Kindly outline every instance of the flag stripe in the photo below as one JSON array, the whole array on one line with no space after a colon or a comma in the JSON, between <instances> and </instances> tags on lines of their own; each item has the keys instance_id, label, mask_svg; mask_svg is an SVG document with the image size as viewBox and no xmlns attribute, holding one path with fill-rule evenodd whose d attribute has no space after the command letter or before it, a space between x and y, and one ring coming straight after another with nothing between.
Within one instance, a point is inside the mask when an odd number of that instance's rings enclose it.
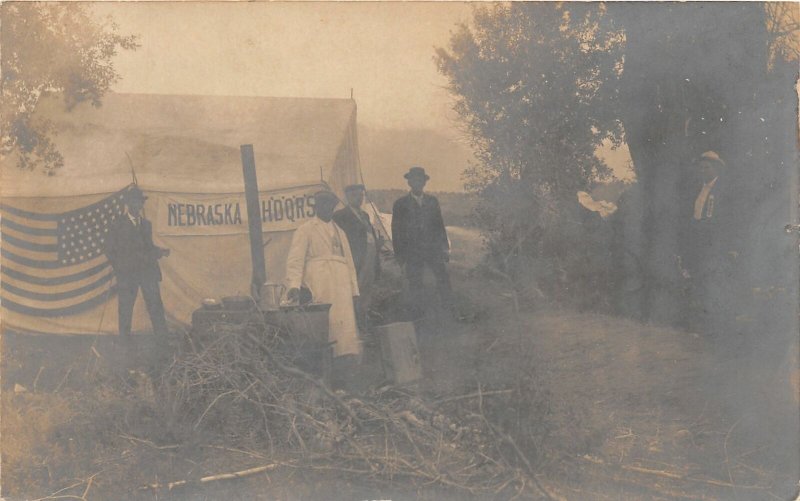
<instances>
[{"instance_id":1,"label":"flag stripe","mask_svg":"<svg viewBox=\"0 0 800 501\"><path fill-rule=\"evenodd\" d=\"M16 254L6 250L2 251L2 258L27 266L44 269L54 269L63 267L63 264L56 260L42 260L32 259L22 256Z\"/></svg>"},{"instance_id":2,"label":"flag stripe","mask_svg":"<svg viewBox=\"0 0 800 501\"><path fill-rule=\"evenodd\" d=\"M45 244L23 240L4 232L2 236L3 241L12 244L17 247L29 250L41 252L57 252L57 245L53 243L51 244Z\"/></svg>"},{"instance_id":3,"label":"flag stripe","mask_svg":"<svg viewBox=\"0 0 800 501\"><path fill-rule=\"evenodd\" d=\"M80 303L65 307L57 308L40 308L28 306L3 298L2 303L3 307L15 312L31 316L46 317L56 317L74 315L85 311L105 302L116 293L116 286L113 286L100 294Z\"/></svg>"},{"instance_id":4,"label":"flag stripe","mask_svg":"<svg viewBox=\"0 0 800 501\"><path fill-rule=\"evenodd\" d=\"M4 240L0 249L4 257L6 253L9 253L29 259L36 260L48 261L57 259L57 253L51 252L42 252L16 247L9 242Z\"/></svg>"},{"instance_id":5,"label":"flag stripe","mask_svg":"<svg viewBox=\"0 0 800 501\"><path fill-rule=\"evenodd\" d=\"M12 214L19 217L39 221L56 221L62 217L62 214L53 214L32 212L20 209L3 204L0 204L0 210L9 214Z\"/></svg>"},{"instance_id":6,"label":"flag stripe","mask_svg":"<svg viewBox=\"0 0 800 501\"><path fill-rule=\"evenodd\" d=\"M51 236L56 237L58 233L56 228L36 228L24 225L11 220L5 217L0 220L0 228L4 228L7 227L20 232L32 235Z\"/></svg>"},{"instance_id":7,"label":"flag stripe","mask_svg":"<svg viewBox=\"0 0 800 501\"><path fill-rule=\"evenodd\" d=\"M55 221L47 221L35 220L23 218L7 212L2 212L1 214L3 219L8 220L27 227L36 228L56 228L59 222Z\"/></svg>"},{"instance_id":8,"label":"flag stripe","mask_svg":"<svg viewBox=\"0 0 800 501\"><path fill-rule=\"evenodd\" d=\"M35 308L50 309L56 309L69 307L90 300L100 294L105 294L108 289L116 284L113 280L100 287L71 298L46 300L33 299L20 296L8 290L0 290L0 294L3 301L11 301L23 305Z\"/></svg>"},{"instance_id":9,"label":"flag stripe","mask_svg":"<svg viewBox=\"0 0 800 501\"><path fill-rule=\"evenodd\" d=\"M102 254L82 263L51 270L43 269L27 266L8 260L3 255L2 265L8 268L36 277L59 277L70 276L107 262L107 258Z\"/></svg>"},{"instance_id":10,"label":"flag stripe","mask_svg":"<svg viewBox=\"0 0 800 501\"><path fill-rule=\"evenodd\" d=\"M43 277L31 275L5 266L1 267L0 270L4 274L10 277L38 285L60 285L84 279L102 271L110 266L107 260L93 267L74 274L55 277Z\"/></svg>"},{"instance_id":11,"label":"flag stripe","mask_svg":"<svg viewBox=\"0 0 800 501\"><path fill-rule=\"evenodd\" d=\"M92 282L109 273L114 271L109 268L104 271L89 276L81 280L78 280L58 285L37 285L23 280L19 280L2 273L2 281L6 282L18 288L35 293L58 293L70 291L74 289L82 287Z\"/></svg>"},{"instance_id":12,"label":"flag stripe","mask_svg":"<svg viewBox=\"0 0 800 501\"><path fill-rule=\"evenodd\" d=\"M47 244L55 243L55 239L51 236L32 235L17 231L12 229L8 227L2 227L2 238L4 239L9 235L18 239L23 240L34 243Z\"/></svg>"},{"instance_id":13,"label":"flag stripe","mask_svg":"<svg viewBox=\"0 0 800 501\"><path fill-rule=\"evenodd\" d=\"M0 284L0 288L16 295L20 297L42 301L56 301L73 298L84 294L95 289L108 282L113 278L113 274L107 274L94 282L79 288L68 291L53 293L44 293L34 292L20 288L5 281Z\"/></svg>"}]
</instances>

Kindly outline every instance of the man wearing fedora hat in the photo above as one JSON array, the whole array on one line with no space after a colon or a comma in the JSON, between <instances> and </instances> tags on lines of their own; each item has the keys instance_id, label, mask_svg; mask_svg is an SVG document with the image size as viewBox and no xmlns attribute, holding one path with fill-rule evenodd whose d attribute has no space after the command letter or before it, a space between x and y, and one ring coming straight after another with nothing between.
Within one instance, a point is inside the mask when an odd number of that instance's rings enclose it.
<instances>
[{"instance_id":1,"label":"man wearing fedora hat","mask_svg":"<svg viewBox=\"0 0 800 501\"><path fill-rule=\"evenodd\" d=\"M395 256L399 264L404 267L409 286L410 296L418 301L421 297L424 267L429 267L435 276L440 297L444 306L450 307L450 283L446 265L449 260L449 244L438 200L433 196L424 193L424 187L430 178L422 167L414 166L404 175L410 188L410 192L396 201L393 206L392 219L392 240Z\"/></svg>"},{"instance_id":2,"label":"man wearing fedora hat","mask_svg":"<svg viewBox=\"0 0 800 501\"><path fill-rule=\"evenodd\" d=\"M135 184L125 194L125 212L117 218L110 230L105 242L105 253L115 273L118 298L119 333L126 339L130 336L133 308L140 288L141 289L154 333L159 336L158 341L163 342L168 332L159 283L162 278L158 260L169 255L169 249L159 247L154 244L152 238L152 225L141 213L147 198Z\"/></svg>"}]
</instances>

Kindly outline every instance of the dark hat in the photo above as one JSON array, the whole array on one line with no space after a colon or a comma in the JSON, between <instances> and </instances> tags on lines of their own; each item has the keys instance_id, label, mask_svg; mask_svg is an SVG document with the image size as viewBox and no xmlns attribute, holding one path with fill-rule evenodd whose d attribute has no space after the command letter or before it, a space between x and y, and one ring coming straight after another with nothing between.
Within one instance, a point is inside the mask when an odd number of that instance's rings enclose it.
<instances>
[{"instance_id":1,"label":"dark hat","mask_svg":"<svg viewBox=\"0 0 800 501\"><path fill-rule=\"evenodd\" d=\"M330 191L326 190L320 190L314 194L315 202L330 201L338 204L339 199L335 194Z\"/></svg>"},{"instance_id":2,"label":"dark hat","mask_svg":"<svg viewBox=\"0 0 800 501\"><path fill-rule=\"evenodd\" d=\"M125 195L125 201L143 201L148 198L141 190L138 186L135 185L130 188Z\"/></svg>"},{"instance_id":3,"label":"dark hat","mask_svg":"<svg viewBox=\"0 0 800 501\"><path fill-rule=\"evenodd\" d=\"M411 177L422 177L427 180L431 179L425 172L424 168L417 166L413 166L409 170L404 176L407 180Z\"/></svg>"},{"instance_id":4,"label":"dark hat","mask_svg":"<svg viewBox=\"0 0 800 501\"><path fill-rule=\"evenodd\" d=\"M360 191L365 190L365 186L362 184L351 184L353 185L349 185L344 188L344 192L347 193L353 191Z\"/></svg>"}]
</instances>

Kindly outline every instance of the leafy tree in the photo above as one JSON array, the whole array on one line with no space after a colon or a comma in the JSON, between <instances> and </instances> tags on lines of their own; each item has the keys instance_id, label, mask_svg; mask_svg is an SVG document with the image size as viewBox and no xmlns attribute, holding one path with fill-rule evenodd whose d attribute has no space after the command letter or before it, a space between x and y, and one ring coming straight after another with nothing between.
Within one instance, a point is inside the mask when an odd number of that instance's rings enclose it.
<instances>
[{"instance_id":1,"label":"leafy tree","mask_svg":"<svg viewBox=\"0 0 800 501\"><path fill-rule=\"evenodd\" d=\"M438 68L449 80L449 89L455 99L454 107L466 129L479 162L465 173L466 187L480 195L479 219L486 233L498 269L507 276L520 277L520 283L531 281L519 274L521 257L540 257L550 260L552 270L565 284L572 279L566 249L580 244L583 230L576 192L589 188L596 181L609 175L609 169L594 153L604 139L621 140L621 124L615 115L616 91L624 39L619 32L607 29L605 8L599 4L540 3L493 4L475 9L471 27L462 24L451 37L449 48L437 48L435 58Z\"/></svg>"},{"instance_id":2,"label":"leafy tree","mask_svg":"<svg viewBox=\"0 0 800 501\"><path fill-rule=\"evenodd\" d=\"M100 107L102 96L120 78L111 61L119 49L133 50L138 47L136 36L118 35L118 27L110 18L98 22L84 3L49 3L5 2L0 11L2 22L0 37L2 49L2 103L0 107L0 154L16 156L18 167L25 169L40 169L51 175L63 164L63 159L51 139L52 127L45 121L37 121L33 114L40 97L46 93L63 93L65 106L69 109L86 100Z\"/></svg>"},{"instance_id":3,"label":"leafy tree","mask_svg":"<svg viewBox=\"0 0 800 501\"><path fill-rule=\"evenodd\" d=\"M627 220L622 224L625 252L635 257L643 286L627 295L625 301L640 303L630 310L649 320L667 323L683 323L692 307L685 289L694 285L683 276L681 267L690 265L720 283L714 285L720 291L710 295L716 306L708 315L729 321L729 311L742 310L752 286L776 281L768 276L790 276L784 271L792 267L781 258L786 239L782 235L762 233L762 228L788 207L788 190L796 128L797 18L797 4L692 2L683 4L665 2L658 4L609 4L610 16L626 37L624 73L620 83L619 112L624 121L627 143L634 161L638 183L620 212ZM724 178L729 204L716 225L716 237L707 239L730 251L715 257L701 258L708 243L695 236L690 225L693 204L699 188L695 161L703 151L714 150L727 162ZM709 277L695 283L712 284ZM708 309L695 305L697 312Z\"/></svg>"}]
</instances>

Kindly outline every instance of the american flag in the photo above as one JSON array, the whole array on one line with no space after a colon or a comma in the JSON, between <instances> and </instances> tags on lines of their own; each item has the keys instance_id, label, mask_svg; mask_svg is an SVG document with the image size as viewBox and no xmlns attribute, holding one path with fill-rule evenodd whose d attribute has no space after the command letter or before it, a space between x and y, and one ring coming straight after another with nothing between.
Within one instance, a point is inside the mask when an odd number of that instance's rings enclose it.
<instances>
[{"instance_id":1,"label":"american flag","mask_svg":"<svg viewBox=\"0 0 800 501\"><path fill-rule=\"evenodd\" d=\"M113 271L103 251L105 239L113 222L124 213L125 200L131 186L88 206L60 213L39 213L20 209L6 203L0 204L2 243L2 264L0 268L0 297L3 308L27 315L42 317L58 317L78 314L108 300L116 291Z\"/></svg>"}]
</instances>

